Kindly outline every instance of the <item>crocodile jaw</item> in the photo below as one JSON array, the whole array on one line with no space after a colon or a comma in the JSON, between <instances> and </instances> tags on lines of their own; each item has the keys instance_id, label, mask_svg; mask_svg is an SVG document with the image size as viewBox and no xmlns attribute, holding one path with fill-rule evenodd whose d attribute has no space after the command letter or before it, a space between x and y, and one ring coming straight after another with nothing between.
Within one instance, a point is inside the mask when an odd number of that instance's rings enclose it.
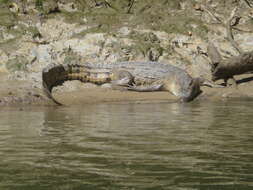
<instances>
[{"instance_id":1,"label":"crocodile jaw","mask_svg":"<svg viewBox=\"0 0 253 190\"><path fill-rule=\"evenodd\" d=\"M182 99L183 102L189 102L193 100L202 93L201 89L200 88L200 82L198 78L194 79L193 80L193 81L191 85L190 85L188 89L188 93L184 94L181 99Z\"/></svg>"},{"instance_id":2,"label":"crocodile jaw","mask_svg":"<svg viewBox=\"0 0 253 190\"><path fill-rule=\"evenodd\" d=\"M182 83L181 80L173 79L175 80L169 80L172 82L165 81L164 84L163 88L178 97L184 102L189 102L193 100L199 95L200 95L202 91L200 89L200 83L198 79L191 79L193 80L185 83Z\"/></svg>"}]
</instances>

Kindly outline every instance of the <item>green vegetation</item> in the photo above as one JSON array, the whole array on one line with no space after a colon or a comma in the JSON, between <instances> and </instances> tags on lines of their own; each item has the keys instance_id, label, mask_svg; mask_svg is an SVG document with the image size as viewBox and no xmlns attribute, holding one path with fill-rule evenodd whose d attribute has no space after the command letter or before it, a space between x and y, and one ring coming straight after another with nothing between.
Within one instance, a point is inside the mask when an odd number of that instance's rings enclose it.
<instances>
[{"instance_id":1,"label":"green vegetation","mask_svg":"<svg viewBox=\"0 0 253 190\"><path fill-rule=\"evenodd\" d=\"M28 60L23 56L18 56L12 59L9 59L7 63L6 64L6 68L10 71L12 72L17 71L25 71L26 69L26 65L28 64Z\"/></svg>"},{"instance_id":2,"label":"green vegetation","mask_svg":"<svg viewBox=\"0 0 253 190\"><path fill-rule=\"evenodd\" d=\"M8 10L8 8L4 7L2 8L0 8L0 26L3 26L9 28L15 25L16 23L16 17L13 13Z\"/></svg>"},{"instance_id":3,"label":"green vegetation","mask_svg":"<svg viewBox=\"0 0 253 190\"><path fill-rule=\"evenodd\" d=\"M141 33L132 32L131 34L130 32L129 38L134 40L135 44L137 44L132 47L132 49L138 50L136 51L141 52L144 57L149 56L147 55L150 49L152 48L158 52L160 56L161 54L162 56L164 49L160 46L160 42L157 36L153 33L152 32L140 34Z\"/></svg>"},{"instance_id":4,"label":"green vegetation","mask_svg":"<svg viewBox=\"0 0 253 190\"><path fill-rule=\"evenodd\" d=\"M0 5L6 4L10 2L10 0L0 0Z\"/></svg>"},{"instance_id":5,"label":"green vegetation","mask_svg":"<svg viewBox=\"0 0 253 190\"><path fill-rule=\"evenodd\" d=\"M142 26L148 29L157 30L162 30L171 33L171 32L178 33L185 33L190 30L193 30L191 24L197 25L194 30L201 35L207 32L207 28L201 23L200 19L194 16L191 11L184 11L180 10L180 2L184 1L172 0L165 0L157 2L150 0L141 0L137 1L127 0L112 0L102 1L104 0L97 1L97 6L94 5L94 2L86 0L80 1L76 1L78 9L78 11L70 13L66 12L60 13L65 17L67 22L83 23L83 18L87 19L88 24L96 24L101 27L97 28L98 29L106 32L110 32L120 27L125 26L133 27ZM192 6L194 1L188 0L188 4ZM94 33L94 30L89 31Z\"/></svg>"},{"instance_id":6,"label":"green vegetation","mask_svg":"<svg viewBox=\"0 0 253 190\"><path fill-rule=\"evenodd\" d=\"M36 0L35 3L36 10L37 9L41 11L43 11L43 0Z\"/></svg>"},{"instance_id":7,"label":"green vegetation","mask_svg":"<svg viewBox=\"0 0 253 190\"><path fill-rule=\"evenodd\" d=\"M207 28L198 17L193 14L192 13L193 0L182 1L174 0L163 0L154 2L153 0L140 0L136 1L132 0L95 0L97 1L89 0L71 0L67 3L74 3L76 11L70 12L63 10L61 10L59 14L50 14L55 12L57 4L55 0L35 0L28 2L23 0L22 3L30 7L33 2L36 9L40 12L42 12L49 18L59 15L64 17L67 22L71 23L86 24L96 26L91 29L86 31L81 35L94 32L100 32L111 33L116 31L123 26L133 27L142 27L147 29L164 31L170 33L180 33L184 34L189 31L193 31L198 35L204 36L207 32ZM0 9L0 25L8 27L15 25L16 21L16 15L8 10L8 6ZM181 5L182 2L187 2L187 10L181 11ZM0 4L8 4L10 0L0 0Z\"/></svg>"}]
</instances>

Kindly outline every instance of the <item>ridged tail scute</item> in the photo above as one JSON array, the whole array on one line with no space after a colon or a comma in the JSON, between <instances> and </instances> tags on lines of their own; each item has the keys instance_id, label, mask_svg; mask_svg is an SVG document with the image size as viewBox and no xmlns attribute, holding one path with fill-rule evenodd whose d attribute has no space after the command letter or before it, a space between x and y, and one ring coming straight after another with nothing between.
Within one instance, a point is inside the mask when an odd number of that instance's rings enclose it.
<instances>
[{"instance_id":1,"label":"ridged tail scute","mask_svg":"<svg viewBox=\"0 0 253 190\"><path fill-rule=\"evenodd\" d=\"M110 73L108 72L93 70L89 67L81 65L76 64L74 65L61 65L51 64L42 70L42 79L44 90L47 96L55 102L56 104L61 105L63 105L54 99L52 95L52 91L53 87L60 85L62 85L65 81L70 80L79 80L83 82L91 82L97 84L102 84L111 80L110 77Z\"/></svg>"},{"instance_id":2,"label":"ridged tail scute","mask_svg":"<svg viewBox=\"0 0 253 190\"><path fill-rule=\"evenodd\" d=\"M51 64L50 65L43 69L42 74L42 80L44 91L49 98L53 100L56 104L61 105L63 105L56 100L55 100L51 93L54 86L61 85L64 81L63 79L65 78L67 72L63 65L59 65ZM63 80L59 80L60 79L61 79Z\"/></svg>"},{"instance_id":3,"label":"ridged tail scute","mask_svg":"<svg viewBox=\"0 0 253 190\"><path fill-rule=\"evenodd\" d=\"M42 70L42 79L44 90L44 91L49 98L53 100L56 104L61 105L63 105L56 100L55 100L51 93L54 86L62 85L66 80L80 80L85 81L85 74L80 72L85 70L85 68L83 66L79 65L61 65L51 64Z\"/></svg>"}]
</instances>

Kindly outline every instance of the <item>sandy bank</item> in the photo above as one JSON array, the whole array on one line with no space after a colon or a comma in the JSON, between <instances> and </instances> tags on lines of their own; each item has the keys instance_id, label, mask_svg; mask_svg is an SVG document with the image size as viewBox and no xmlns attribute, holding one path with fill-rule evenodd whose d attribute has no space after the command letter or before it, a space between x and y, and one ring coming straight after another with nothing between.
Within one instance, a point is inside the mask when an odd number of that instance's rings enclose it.
<instances>
[{"instance_id":1,"label":"sandy bank","mask_svg":"<svg viewBox=\"0 0 253 190\"><path fill-rule=\"evenodd\" d=\"M80 105L100 103L120 102L124 103L129 102L136 102L140 103L145 102L177 102L178 98L168 92L140 92L124 91L107 89L99 87L91 87L75 89L71 91L68 89L65 90L66 86L63 86L61 90L57 92L53 93L54 98L65 105ZM2 82L0 86L0 105L45 105L55 105L44 94L42 90L38 88L34 88L26 81L15 81L7 80ZM245 75L237 76L238 88L231 87L217 88L201 87L203 93L193 101L201 101L226 100L234 98L239 99L253 99L253 78L252 74L247 74ZM72 85L71 81L68 85Z\"/></svg>"}]
</instances>

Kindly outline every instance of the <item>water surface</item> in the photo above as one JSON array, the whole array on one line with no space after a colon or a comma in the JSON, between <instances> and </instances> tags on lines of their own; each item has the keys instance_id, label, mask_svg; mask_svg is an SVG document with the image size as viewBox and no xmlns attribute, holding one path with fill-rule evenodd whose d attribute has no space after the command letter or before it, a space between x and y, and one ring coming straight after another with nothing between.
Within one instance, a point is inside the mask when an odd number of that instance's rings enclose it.
<instances>
[{"instance_id":1,"label":"water surface","mask_svg":"<svg viewBox=\"0 0 253 190\"><path fill-rule=\"evenodd\" d=\"M0 108L0 189L26 189L32 190L43 189L65 190L74 189L171 189L175 190L196 189L253 189L253 101L220 101L218 102L195 102L187 104L172 103L132 104L109 104L87 105L79 107L58 107Z\"/></svg>"}]
</instances>

